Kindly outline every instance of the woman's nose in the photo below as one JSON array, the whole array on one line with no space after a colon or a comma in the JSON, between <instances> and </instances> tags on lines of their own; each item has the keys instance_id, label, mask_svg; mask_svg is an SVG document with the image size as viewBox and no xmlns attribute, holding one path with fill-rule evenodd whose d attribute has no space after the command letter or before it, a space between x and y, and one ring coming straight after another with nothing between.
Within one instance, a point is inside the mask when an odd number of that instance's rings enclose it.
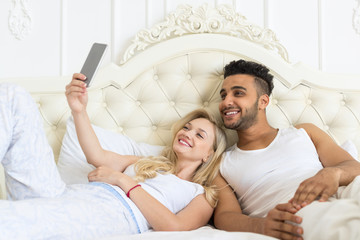
<instances>
[{"instance_id":1,"label":"woman's nose","mask_svg":"<svg viewBox=\"0 0 360 240\"><path fill-rule=\"evenodd\" d=\"M190 138L194 135L194 131L192 130L187 130L189 131L184 131L184 132L183 136L187 139L192 139Z\"/></svg>"}]
</instances>

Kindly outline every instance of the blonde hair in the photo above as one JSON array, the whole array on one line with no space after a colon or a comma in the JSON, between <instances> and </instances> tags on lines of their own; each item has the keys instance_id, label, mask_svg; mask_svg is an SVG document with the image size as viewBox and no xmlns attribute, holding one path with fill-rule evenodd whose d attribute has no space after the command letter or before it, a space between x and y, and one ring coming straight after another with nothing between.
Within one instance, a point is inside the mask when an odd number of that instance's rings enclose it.
<instances>
[{"instance_id":1,"label":"blonde hair","mask_svg":"<svg viewBox=\"0 0 360 240\"><path fill-rule=\"evenodd\" d=\"M173 139L172 137L171 145L165 147L160 156L156 157L146 157L141 159L135 164L136 180L139 181L143 181L149 178L154 178L158 172L165 174L176 174L176 169L177 157L172 147L176 133L182 129L185 125L187 123L195 119L203 118L214 124L215 132L215 140L213 146L214 153L209 157L207 161L200 165L197 169L192 178L192 182L197 183L203 186L205 190L205 195L207 200L213 208L217 203L217 190L212 184L219 170L219 167L222 155L226 148L226 136L222 128L220 128L215 117L202 108L191 112L181 119L176 122L172 127Z\"/></svg>"}]
</instances>

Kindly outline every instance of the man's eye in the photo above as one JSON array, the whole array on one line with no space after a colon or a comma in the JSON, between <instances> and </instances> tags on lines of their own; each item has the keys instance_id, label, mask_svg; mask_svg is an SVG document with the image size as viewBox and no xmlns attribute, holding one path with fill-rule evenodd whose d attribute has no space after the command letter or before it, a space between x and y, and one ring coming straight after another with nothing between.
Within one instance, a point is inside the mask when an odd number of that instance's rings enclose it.
<instances>
[{"instance_id":1,"label":"man's eye","mask_svg":"<svg viewBox=\"0 0 360 240\"><path fill-rule=\"evenodd\" d=\"M244 95L244 93L240 91L239 92L235 92L234 95L236 96L240 96Z\"/></svg>"},{"instance_id":2,"label":"man's eye","mask_svg":"<svg viewBox=\"0 0 360 240\"><path fill-rule=\"evenodd\" d=\"M220 96L222 100L224 100L226 96L226 94L221 94Z\"/></svg>"}]
</instances>

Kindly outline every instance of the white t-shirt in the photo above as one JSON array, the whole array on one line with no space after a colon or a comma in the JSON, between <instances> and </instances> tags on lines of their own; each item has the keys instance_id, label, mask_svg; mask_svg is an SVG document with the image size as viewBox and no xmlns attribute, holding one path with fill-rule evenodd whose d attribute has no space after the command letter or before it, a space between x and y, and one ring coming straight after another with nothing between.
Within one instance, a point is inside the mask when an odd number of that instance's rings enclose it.
<instances>
[{"instance_id":1,"label":"white t-shirt","mask_svg":"<svg viewBox=\"0 0 360 240\"><path fill-rule=\"evenodd\" d=\"M267 147L263 149L245 151L240 149L235 145L230 148L225 154L224 158L220 166L220 170L222 175L234 190L244 214L255 217L265 217L270 210L280 203L284 203L292 198L300 183L306 179L314 175L323 168L318 156L316 149L307 133L304 129L292 128L280 129L277 135L271 144Z\"/></svg>"}]
</instances>

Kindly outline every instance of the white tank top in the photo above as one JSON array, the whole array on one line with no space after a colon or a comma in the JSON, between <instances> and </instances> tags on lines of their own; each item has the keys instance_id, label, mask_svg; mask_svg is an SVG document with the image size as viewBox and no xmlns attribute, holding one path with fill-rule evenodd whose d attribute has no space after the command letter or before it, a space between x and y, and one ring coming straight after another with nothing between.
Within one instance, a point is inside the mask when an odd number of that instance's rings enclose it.
<instances>
[{"instance_id":1,"label":"white tank top","mask_svg":"<svg viewBox=\"0 0 360 240\"><path fill-rule=\"evenodd\" d=\"M226 153L220 167L221 174L234 190L244 214L255 217L265 217L270 210L280 203L288 202L293 196L300 183L306 179L314 175L323 168L314 145L310 138L304 129L297 129L292 127L285 129L280 129L277 135L271 144L267 148L256 150L249 150L245 151L240 149L235 145L230 148Z\"/></svg>"},{"instance_id":2,"label":"white tank top","mask_svg":"<svg viewBox=\"0 0 360 240\"><path fill-rule=\"evenodd\" d=\"M184 208L197 196L205 192L204 188L199 184L184 180L172 174L162 174L158 173L156 177L150 179L146 179L144 182L140 182L141 187L155 198L171 211L172 213L176 214ZM147 231L150 227L150 225L137 207L130 199L126 197L125 199L134 212L137 221L141 232ZM124 172L126 174L130 176L135 176L134 165L130 165ZM113 186L114 189L124 194L120 188Z\"/></svg>"}]
</instances>

